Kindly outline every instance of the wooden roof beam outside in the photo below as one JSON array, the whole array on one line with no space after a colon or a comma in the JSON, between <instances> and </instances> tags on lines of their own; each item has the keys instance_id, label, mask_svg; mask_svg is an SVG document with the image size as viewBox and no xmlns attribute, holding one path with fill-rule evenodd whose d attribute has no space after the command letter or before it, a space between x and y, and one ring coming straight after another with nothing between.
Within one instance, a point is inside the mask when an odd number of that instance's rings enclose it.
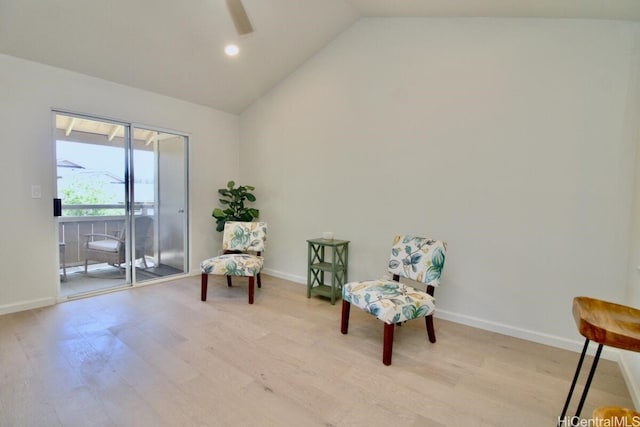
<instances>
[{"instance_id":1,"label":"wooden roof beam outside","mask_svg":"<svg viewBox=\"0 0 640 427\"><path fill-rule=\"evenodd\" d=\"M108 141L110 141L111 142L116 135L116 134L120 127L119 125L113 125L112 129L111 130L108 135Z\"/></svg>"},{"instance_id":2,"label":"wooden roof beam outside","mask_svg":"<svg viewBox=\"0 0 640 427\"><path fill-rule=\"evenodd\" d=\"M69 136L71 132L72 132L77 120L76 118L71 118L71 119L65 131L65 136Z\"/></svg>"},{"instance_id":3,"label":"wooden roof beam outside","mask_svg":"<svg viewBox=\"0 0 640 427\"><path fill-rule=\"evenodd\" d=\"M157 139L157 132L151 131L150 131L149 135L146 139L145 142L145 146L146 146L150 145L153 141Z\"/></svg>"}]
</instances>

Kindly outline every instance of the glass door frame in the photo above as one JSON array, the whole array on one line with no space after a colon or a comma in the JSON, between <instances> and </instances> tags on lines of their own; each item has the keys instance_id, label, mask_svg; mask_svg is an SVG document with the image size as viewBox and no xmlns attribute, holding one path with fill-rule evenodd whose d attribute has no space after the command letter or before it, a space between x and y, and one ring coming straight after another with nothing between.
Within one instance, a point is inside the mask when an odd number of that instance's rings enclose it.
<instances>
[{"instance_id":1,"label":"glass door frame","mask_svg":"<svg viewBox=\"0 0 640 427\"><path fill-rule=\"evenodd\" d=\"M177 137L181 137L183 141L183 158L184 182L182 194L184 195L183 219L181 230L183 238L183 243L184 259L182 268L184 276L189 274L189 221L190 215L189 182L189 135L185 133L161 127L147 125L135 122L131 122L131 135L135 134L135 130L139 129L157 132L159 134L169 134ZM154 145L155 177L155 214L159 219L159 210L161 202L158 189L162 185L159 181L158 173L160 160L158 144ZM154 225L154 232L156 236L160 236L158 221ZM130 251L135 251L134 245L130 242L128 249ZM135 180L133 178L128 182L131 187L135 186ZM131 200L135 201L135 195L131 189L133 196ZM161 278L152 281L156 284ZM131 155L134 155L135 150L131 150ZM180 275L172 275L172 279ZM133 156L130 161L135 162ZM139 284L135 280L134 285ZM144 284L150 283L145 280ZM156 246L159 242L155 242ZM135 174L135 167L133 169Z\"/></svg>"},{"instance_id":2,"label":"glass door frame","mask_svg":"<svg viewBox=\"0 0 640 427\"><path fill-rule=\"evenodd\" d=\"M124 198L125 212L123 229L126 236L125 253L125 274L124 283L107 289L98 289L94 292L81 293L76 297L84 297L92 294L96 294L158 282L165 278L161 277L138 283L135 265L135 223L135 211L133 204L136 200L135 189L135 148L133 143L134 129L141 129L174 135L183 138L184 184L184 205L182 227L184 259L183 275L187 275L189 270L189 180L189 136L185 133L118 119L106 118L102 116L73 112L63 109L51 108L52 122L55 170L57 171L57 134L56 117L60 115L75 118L101 122L124 127L124 149ZM157 215L159 200L157 200L158 190L160 184L157 180L158 154L158 145L154 146L155 175L154 190L156 199L154 203L155 215ZM61 296L62 278L58 284L58 300L63 301L74 298L75 295ZM56 236L60 242L59 227L59 221L55 220L55 227ZM55 179L55 193L58 194L59 188L59 180ZM154 234L157 235L157 223L154 227ZM171 276L171 278L180 277L179 273ZM64 256L59 252L58 257Z\"/></svg>"}]
</instances>

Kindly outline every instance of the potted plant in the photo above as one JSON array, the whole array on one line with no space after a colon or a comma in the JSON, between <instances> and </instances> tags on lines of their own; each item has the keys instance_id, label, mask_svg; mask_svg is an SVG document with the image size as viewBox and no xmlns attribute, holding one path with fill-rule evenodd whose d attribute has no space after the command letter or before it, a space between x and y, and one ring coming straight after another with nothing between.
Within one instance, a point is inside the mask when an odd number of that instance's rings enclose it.
<instances>
[{"instance_id":1,"label":"potted plant","mask_svg":"<svg viewBox=\"0 0 640 427\"><path fill-rule=\"evenodd\" d=\"M218 192L221 196L219 202L226 207L225 209L215 208L211 214L216 220L216 230L220 232L224 230L224 226L227 221L244 221L248 222L252 221L259 216L259 210L245 206L245 201L251 202L255 202L256 198L252 192L256 188L248 185L235 187L235 181L229 181L226 188L219 189Z\"/></svg>"}]
</instances>

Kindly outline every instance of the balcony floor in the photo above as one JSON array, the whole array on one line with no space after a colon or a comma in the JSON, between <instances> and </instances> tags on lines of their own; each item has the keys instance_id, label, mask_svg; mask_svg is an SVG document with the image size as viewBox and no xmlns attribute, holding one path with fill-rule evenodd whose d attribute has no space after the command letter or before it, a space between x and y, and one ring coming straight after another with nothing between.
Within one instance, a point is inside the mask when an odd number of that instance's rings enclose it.
<instances>
[{"instance_id":1,"label":"balcony floor","mask_svg":"<svg viewBox=\"0 0 640 427\"><path fill-rule=\"evenodd\" d=\"M84 271L84 266L70 267L66 268L66 280L61 280L60 285L60 296L64 298L82 295L106 290L114 288L130 286L126 282L125 272L107 264L97 264L89 266L87 275ZM154 266L148 262L149 269L137 268L136 273L138 283L172 275L180 274L184 272L172 267L164 265Z\"/></svg>"}]
</instances>

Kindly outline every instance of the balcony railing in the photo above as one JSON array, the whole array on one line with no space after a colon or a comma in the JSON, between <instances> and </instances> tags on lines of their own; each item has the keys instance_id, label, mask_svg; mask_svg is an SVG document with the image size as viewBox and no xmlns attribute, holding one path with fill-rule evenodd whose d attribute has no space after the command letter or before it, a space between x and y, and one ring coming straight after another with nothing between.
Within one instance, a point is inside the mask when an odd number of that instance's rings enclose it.
<instances>
[{"instance_id":1,"label":"balcony railing","mask_svg":"<svg viewBox=\"0 0 640 427\"><path fill-rule=\"evenodd\" d=\"M63 262L69 267L84 265L86 238L86 234L104 234L120 236L125 226L124 206L120 204L103 204L99 205L62 205L63 216L58 218L59 241L64 244L64 250L60 255L64 254ZM134 208L135 215L154 215L154 203L135 203ZM65 211L67 214L82 212L82 216L65 216ZM111 210L112 215L104 215ZM95 215L100 212L103 215Z\"/></svg>"}]
</instances>

